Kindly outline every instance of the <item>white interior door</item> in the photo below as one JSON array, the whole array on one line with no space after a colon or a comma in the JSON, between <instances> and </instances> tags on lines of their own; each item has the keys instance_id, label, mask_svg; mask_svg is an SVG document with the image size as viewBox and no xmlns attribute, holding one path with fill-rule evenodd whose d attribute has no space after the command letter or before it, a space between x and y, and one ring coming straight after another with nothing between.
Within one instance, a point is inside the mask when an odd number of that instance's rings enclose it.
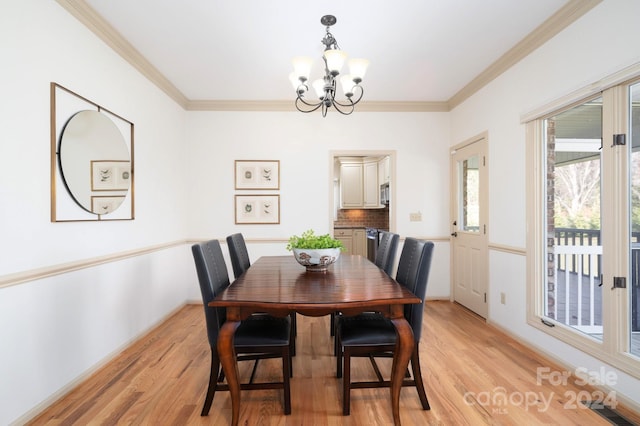
<instances>
[{"instance_id":1,"label":"white interior door","mask_svg":"<svg viewBox=\"0 0 640 426\"><path fill-rule=\"evenodd\" d=\"M488 183L487 158L487 139L483 137L469 143L463 144L455 148L452 154L451 174L452 192L452 232L451 236L452 258L453 299L486 319L488 311L487 304L488 279L487 208L488 203L487 190Z\"/></svg>"}]
</instances>

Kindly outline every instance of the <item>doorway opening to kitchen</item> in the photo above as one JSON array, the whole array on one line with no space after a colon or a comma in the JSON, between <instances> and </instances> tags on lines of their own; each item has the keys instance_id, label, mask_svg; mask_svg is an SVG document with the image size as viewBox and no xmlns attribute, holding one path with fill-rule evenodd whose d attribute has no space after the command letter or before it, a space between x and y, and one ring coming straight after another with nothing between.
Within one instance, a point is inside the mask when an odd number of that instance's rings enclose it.
<instances>
[{"instance_id":1,"label":"doorway opening to kitchen","mask_svg":"<svg viewBox=\"0 0 640 426\"><path fill-rule=\"evenodd\" d=\"M394 232L396 227L395 220L395 174L396 152L391 150L387 151L353 150L349 151L330 151L330 173L331 181L329 187L330 224L334 237L341 240L347 249L345 253L361 255L370 259L375 257L378 240L378 231L382 230Z\"/></svg>"}]
</instances>

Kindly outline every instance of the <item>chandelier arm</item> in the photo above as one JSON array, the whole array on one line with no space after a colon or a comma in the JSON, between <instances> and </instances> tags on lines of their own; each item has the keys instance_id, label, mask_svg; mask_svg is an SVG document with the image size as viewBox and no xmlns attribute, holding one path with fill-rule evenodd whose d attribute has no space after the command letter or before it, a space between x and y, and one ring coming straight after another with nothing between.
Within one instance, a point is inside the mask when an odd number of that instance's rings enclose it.
<instances>
[{"instance_id":1,"label":"chandelier arm","mask_svg":"<svg viewBox=\"0 0 640 426\"><path fill-rule=\"evenodd\" d=\"M353 113L355 108L353 103L352 105L338 103L337 101L334 101L333 105L336 111L343 115L349 115ZM345 108L349 108L348 110L342 111L341 107Z\"/></svg>"},{"instance_id":2,"label":"chandelier arm","mask_svg":"<svg viewBox=\"0 0 640 426\"><path fill-rule=\"evenodd\" d=\"M353 89L358 88L359 90L359 95L355 101L353 100L353 96L348 98L349 102L350 103L345 104L335 101L333 101L341 106L348 107L356 106L355 105L362 99L364 90L361 86L357 85L353 87L355 88Z\"/></svg>"},{"instance_id":3,"label":"chandelier arm","mask_svg":"<svg viewBox=\"0 0 640 426\"><path fill-rule=\"evenodd\" d=\"M358 84L357 83L354 87L355 90L355 88L359 89L359 94L358 98L354 101L352 99L352 101L354 105L358 103L362 99L364 92L364 88ZM355 91L354 89L354 93L355 95Z\"/></svg>"},{"instance_id":4,"label":"chandelier arm","mask_svg":"<svg viewBox=\"0 0 640 426\"><path fill-rule=\"evenodd\" d=\"M316 104L313 104L305 102L302 98L298 97L295 102L296 109L301 112L306 113L310 113L315 111L320 108L323 104L323 102L320 102ZM299 106L300 102L305 105L311 107L310 109L304 109Z\"/></svg>"},{"instance_id":5,"label":"chandelier arm","mask_svg":"<svg viewBox=\"0 0 640 426\"><path fill-rule=\"evenodd\" d=\"M319 102L315 103L308 102L304 100L304 98L300 96L299 95L296 99L296 102L301 101L304 105L312 107L316 107L325 101L321 100Z\"/></svg>"},{"instance_id":6,"label":"chandelier arm","mask_svg":"<svg viewBox=\"0 0 640 426\"><path fill-rule=\"evenodd\" d=\"M309 86L305 83L307 82L301 82L298 86L296 90L297 95L299 96L309 91Z\"/></svg>"},{"instance_id":7,"label":"chandelier arm","mask_svg":"<svg viewBox=\"0 0 640 426\"><path fill-rule=\"evenodd\" d=\"M349 98L348 99L349 103L342 103L334 99L333 103L341 107L345 107L352 108L354 107L356 103L354 102Z\"/></svg>"}]
</instances>

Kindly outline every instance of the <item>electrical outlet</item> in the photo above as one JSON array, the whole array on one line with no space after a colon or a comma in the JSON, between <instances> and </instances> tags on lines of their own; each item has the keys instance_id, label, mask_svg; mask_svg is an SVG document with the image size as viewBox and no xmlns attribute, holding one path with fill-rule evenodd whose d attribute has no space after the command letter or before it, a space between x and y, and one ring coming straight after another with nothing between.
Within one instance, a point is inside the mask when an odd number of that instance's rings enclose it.
<instances>
[{"instance_id":1,"label":"electrical outlet","mask_svg":"<svg viewBox=\"0 0 640 426\"><path fill-rule=\"evenodd\" d=\"M410 213L410 221L414 222L418 222L422 221L422 219L421 212L417 212L413 213Z\"/></svg>"},{"instance_id":2,"label":"electrical outlet","mask_svg":"<svg viewBox=\"0 0 640 426\"><path fill-rule=\"evenodd\" d=\"M506 304L506 296L504 292L501 292L500 295L500 300L501 304Z\"/></svg>"}]
</instances>

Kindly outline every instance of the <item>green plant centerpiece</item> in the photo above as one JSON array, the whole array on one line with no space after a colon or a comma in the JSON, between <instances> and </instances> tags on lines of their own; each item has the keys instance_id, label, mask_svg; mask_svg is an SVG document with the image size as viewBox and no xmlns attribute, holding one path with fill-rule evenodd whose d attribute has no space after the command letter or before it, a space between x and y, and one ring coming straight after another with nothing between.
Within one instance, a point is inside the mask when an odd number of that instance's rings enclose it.
<instances>
[{"instance_id":1,"label":"green plant centerpiece","mask_svg":"<svg viewBox=\"0 0 640 426\"><path fill-rule=\"evenodd\" d=\"M329 234L319 235L315 235L314 231L310 229L303 232L300 236L294 235L290 237L286 249L292 251L297 262L303 266L305 266L307 271L312 272L326 272L329 265L335 263L344 247L343 243L339 240L332 238Z\"/></svg>"}]
</instances>

